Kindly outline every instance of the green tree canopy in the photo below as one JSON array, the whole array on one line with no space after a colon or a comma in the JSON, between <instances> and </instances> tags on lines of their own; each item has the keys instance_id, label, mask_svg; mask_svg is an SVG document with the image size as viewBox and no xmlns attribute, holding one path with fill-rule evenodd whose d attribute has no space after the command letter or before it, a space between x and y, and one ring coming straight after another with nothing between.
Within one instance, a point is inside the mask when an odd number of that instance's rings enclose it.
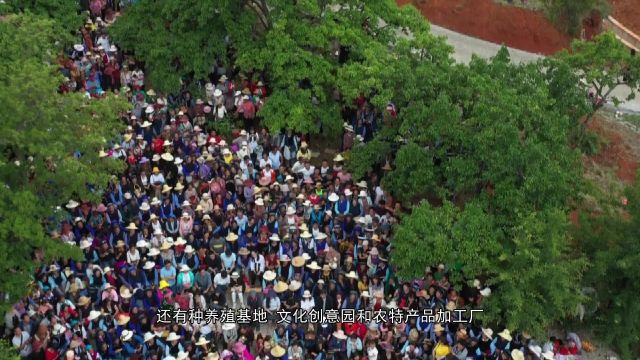
<instances>
[{"instance_id":1,"label":"green tree canopy","mask_svg":"<svg viewBox=\"0 0 640 360\"><path fill-rule=\"evenodd\" d=\"M71 35L76 33L83 23L83 18L80 12L78 1L60 0L7 0L2 4L0 4L0 14L22 13L26 11L46 18L55 19L53 25L54 34L58 37L57 41L65 42L67 45L72 39Z\"/></svg>"},{"instance_id":2,"label":"green tree canopy","mask_svg":"<svg viewBox=\"0 0 640 360\"><path fill-rule=\"evenodd\" d=\"M573 42L569 50L565 50L556 55L556 59L569 65L582 80L580 85L586 95L590 91L593 95L590 117L604 106L606 102L611 102L617 106L621 101L634 99L640 83L640 57L632 55L630 51L623 43L618 40L613 32L606 32L597 36L591 41L583 41L577 40ZM625 85L629 92L626 98L619 98L613 91Z\"/></svg>"},{"instance_id":3,"label":"green tree canopy","mask_svg":"<svg viewBox=\"0 0 640 360\"><path fill-rule=\"evenodd\" d=\"M218 57L246 72L265 71L272 92L261 113L265 123L272 131L287 127L306 132L319 132L321 124L324 131L335 132L341 128L340 107L352 104L358 96L367 95L372 103L381 108L399 96L409 95L398 91L399 85L415 76L411 72L418 62L427 61L448 66L450 49L442 40L430 35L428 25L413 7L398 9L393 0L360 1L312 0L284 1L249 0L233 1L214 0L162 1L142 0L119 19L110 31L118 43L126 49L134 50L137 57L145 62L151 85L168 92L179 88L181 76L192 73L195 79L205 78ZM430 73L419 74L428 86ZM234 49L232 58L228 58L227 45Z\"/></svg>"},{"instance_id":4,"label":"green tree canopy","mask_svg":"<svg viewBox=\"0 0 640 360\"><path fill-rule=\"evenodd\" d=\"M0 54L0 116L3 120L3 130L0 141L0 292L9 293L12 302L27 291L26 286L39 263L33 261L34 251L41 250L45 260L80 254L76 248L51 239L50 233L53 229L47 219L56 215L57 209L71 198L98 199L99 185L106 184L110 175L122 168L116 161L98 159L98 151L107 146L106 140L118 136L119 123L116 119L118 112L126 109L128 103L115 97L108 97L101 101L89 100L79 93L63 95L56 93L62 77L53 63L56 50L56 23L52 20L30 14L8 16L0 24L0 46L3 50ZM97 184L90 192L88 184Z\"/></svg>"},{"instance_id":5,"label":"green tree canopy","mask_svg":"<svg viewBox=\"0 0 640 360\"><path fill-rule=\"evenodd\" d=\"M543 62L525 65L511 64L507 50L503 49L490 61L474 58L469 65L454 65L439 76L432 78L433 87L406 86L413 94L400 108L396 125L385 128L372 142L353 149L350 166L358 177L365 176L362 170L380 163L386 158L393 159L393 169L382 178L383 187L407 207L413 206L410 214L404 215L392 241L392 261L403 278L420 277L425 267L442 263L449 264L451 278L458 282L480 277L495 291L484 303L483 319L490 323L540 334L552 323L573 313L580 298L579 279L585 265L583 259L572 257L569 251L568 216L569 202L576 197L581 186L581 166L578 152L569 146L570 116L581 106L575 105L573 111L567 110L565 101L555 99L552 94L561 88L574 89L578 85L561 79L552 82ZM389 150L385 158L365 156L385 147ZM443 206L416 201L425 197L443 200ZM416 71L428 73L433 64L418 64ZM567 68L556 70L568 77Z\"/></svg>"},{"instance_id":6,"label":"green tree canopy","mask_svg":"<svg viewBox=\"0 0 640 360\"><path fill-rule=\"evenodd\" d=\"M594 327L599 336L618 349L622 358L626 359L636 358L640 353L640 323L634 320L640 318L640 304L637 300L637 295L640 291L640 285L637 280L640 272L640 244L638 240L640 233L640 186L637 182L625 190L625 194L628 200L628 206L621 208L619 199L612 199L613 206L606 208L607 212L598 216L586 213L581 214L579 225L575 229L575 237L580 240L579 244L591 265L584 277L584 286L592 289L590 303L586 303L586 309L595 309L594 313L587 311L586 317Z\"/></svg>"}]
</instances>

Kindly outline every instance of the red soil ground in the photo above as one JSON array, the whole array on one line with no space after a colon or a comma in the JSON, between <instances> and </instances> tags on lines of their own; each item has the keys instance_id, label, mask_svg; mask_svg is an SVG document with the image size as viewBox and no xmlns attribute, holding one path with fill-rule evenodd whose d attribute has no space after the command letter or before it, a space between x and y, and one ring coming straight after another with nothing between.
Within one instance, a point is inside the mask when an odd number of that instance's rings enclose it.
<instances>
[{"instance_id":1,"label":"red soil ground","mask_svg":"<svg viewBox=\"0 0 640 360\"><path fill-rule=\"evenodd\" d=\"M612 5L611 15L626 27L635 33L640 35L640 0L609 0Z\"/></svg>"},{"instance_id":2,"label":"red soil ground","mask_svg":"<svg viewBox=\"0 0 640 360\"><path fill-rule=\"evenodd\" d=\"M512 6L506 6L498 4L491 0L396 0L399 5L410 3L417 5L424 16L433 23L451 30L496 43L536 53L547 54L552 54L568 46L570 41L569 37L559 31L540 13Z\"/></svg>"},{"instance_id":3,"label":"red soil ground","mask_svg":"<svg viewBox=\"0 0 640 360\"><path fill-rule=\"evenodd\" d=\"M596 117L589 126L590 130L600 135L606 142L597 154L591 158L596 164L613 169L619 179L626 183L634 183L640 157L638 146L640 143L640 134L633 131L616 122Z\"/></svg>"}]
</instances>

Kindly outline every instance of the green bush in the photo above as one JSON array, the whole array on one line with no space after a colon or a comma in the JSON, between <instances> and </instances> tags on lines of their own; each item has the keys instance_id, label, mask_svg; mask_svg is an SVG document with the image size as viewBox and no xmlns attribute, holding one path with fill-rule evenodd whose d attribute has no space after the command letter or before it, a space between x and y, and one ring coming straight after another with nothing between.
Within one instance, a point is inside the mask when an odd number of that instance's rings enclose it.
<instances>
[{"instance_id":1,"label":"green bush","mask_svg":"<svg viewBox=\"0 0 640 360\"><path fill-rule=\"evenodd\" d=\"M599 13L603 16L607 15L609 11L609 3L605 0L544 0L544 8L548 18L560 29L570 35L575 36L579 35L582 28L582 21L587 18L595 11Z\"/></svg>"}]
</instances>

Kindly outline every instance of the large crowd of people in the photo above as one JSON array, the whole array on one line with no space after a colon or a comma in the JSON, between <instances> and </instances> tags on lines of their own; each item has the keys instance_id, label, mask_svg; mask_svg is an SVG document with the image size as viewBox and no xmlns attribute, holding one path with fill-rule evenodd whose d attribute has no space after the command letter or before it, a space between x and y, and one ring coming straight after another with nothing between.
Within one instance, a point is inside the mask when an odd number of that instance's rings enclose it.
<instances>
[{"instance_id":1,"label":"large crowd of people","mask_svg":"<svg viewBox=\"0 0 640 360\"><path fill-rule=\"evenodd\" d=\"M132 101L133 110L120 116L128 128L110 148L100 151L100 157L117 159L127 164L126 172L112 177L99 204L71 198L62 208L65 214L53 235L56 239L79 247L85 255L81 261L61 260L38 270L30 296L14 305L5 318L5 331L22 357L32 359L225 359L288 359L292 360L357 359L477 359L550 360L579 356L582 345L576 334L542 343L521 332L485 327L458 311L476 309L491 292L479 279L470 284L451 284L445 264L427 268L422 278L400 282L389 263L393 229L399 209L374 175L366 179L353 179L340 152L331 159L318 162L310 148L311 139L290 131L274 134L259 126L255 113L268 98L268 79L239 73L219 63L204 86L203 99L193 98L187 91L177 96L164 96L145 86L143 69L125 57L109 39L98 5L82 31L82 40L60 58L61 70L67 78L60 91L82 91L97 98L112 90ZM341 151L369 138L381 118L363 100L345 125ZM226 137L213 130L219 121L242 123L239 130ZM398 321L370 315L396 311L414 315ZM454 312L451 321L421 315L441 311ZM325 313L314 321L296 321L299 313L319 313ZM328 320L333 309L341 312L337 320ZM357 314L348 321L343 315L350 312ZM395 117L395 106L387 109Z\"/></svg>"}]
</instances>

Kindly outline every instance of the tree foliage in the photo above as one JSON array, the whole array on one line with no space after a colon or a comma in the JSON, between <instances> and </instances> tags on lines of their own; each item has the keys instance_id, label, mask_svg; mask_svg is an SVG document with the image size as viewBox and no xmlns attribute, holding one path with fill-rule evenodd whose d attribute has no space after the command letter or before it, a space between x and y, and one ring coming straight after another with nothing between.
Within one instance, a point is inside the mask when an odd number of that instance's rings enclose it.
<instances>
[{"instance_id":1,"label":"tree foliage","mask_svg":"<svg viewBox=\"0 0 640 360\"><path fill-rule=\"evenodd\" d=\"M51 227L47 220L70 198L98 199L99 184L106 184L110 174L117 172L122 166L114 161L104 161L98 158L98 151L107 146L106 140L118 135L119 123L116 119L117 113L127 107L126 102L113 96L100 101L89 100L78 93L64 95L56 93L61 78L54 64L56 26L53 20L29 14L9 16L0 22L0 46L3 50L0 54L0 116L3 120L3 132L0 139L0 291L11 295L11 302L23 294L37 264L32 259L35 249L43 250L44 260L79 255L79 249L51 240L49 233ZM93 191L89 191L89 184L94 184Z\"/></svg>"},{"instance_id":2,"label":"tree foliage","mask_svg":"<svg viewBox=\"0 0 640 360\"><path fill-rule=\"evenodd\" d=\"M260 113L269 129L276 130L287 127L304 132L337 132L341 127L341 106L351 105L356 98L364 94L370 97L372 103L381 108L398 95L397 84L407 81L415 82L411 73L417 62L424 60L448 65L450 49L443 40L430 35L428 25L413 7L398 9L393 0L364 1L360 0L336 1L299 0L294 2L282 0L270 1L256 0L155 1L142 0L117 21L111 31L116 41L126 49L134 50L137 57L145 62L150 80L154 87L167 91L178 89L180 76L192 74L195 79L206 78L217 58L225 60L228 69L233 64L242 72L265 72L272 92ZM401 33L403 27L410 36ZM429 83L426 72L423 78Z\"/></svg>"},{"instance_id":3,"label":"tree foliage","mask_svg":"<svg viewBox=\"0 0 640 360\"><path fill-rule=\"evenodd\" d=\"M75 34L83 22L83 18L80 13L80 9L77 1L61 0L6 0L5 4L0 4L0 14L21 13L26 11L44 17L55 19L54 26L54 34L59 37L58 40L67 44L72 40L71 34Z\"/></svg>"},{"instance_id":4,"label":"tree foliage","mask_svg":"<svg viewBox=\"0 0 640 360\"><path fill-rule=\"evenodd\" d=\"M578 152L570 147L569 138L573 114L583 110L579 103L571 110L566 108L568 100L552 96L563 89L573 95L577 84L568 82L571 72L567 66L554 70L566 77L553 81L543 62L525 65L511 64L507 50L503 49L490 62L475 57L469 65L454 65L432 80L433 87L404 87L414 95L399 103L398 123L373 141L377 149L385 142L393 150L388 154L395 168L381 179L385 189L408 206L415 204L410 214L403 217L393 240L392 263L397 266L401 277L410 278L421 275L425 266L443 263L448 264L453 280L469 281L477 277L485 279L494 292L484 303L484 321L538 334L555 321L571 315L580 299L579 278L586 265L582 259L569 256L568 202L576 197L581 186L581 168ZM424 201L416 204L416 199L424 198L427 193L443 200L443 206L434 206ZM434 64L423 62L415 70L426 74ZM368 143L359 152L368 153ZM416 248L426 249L417 253Z\"/></svg>"},{"instance_id":5,"label":"tree foliage","mask_svg":"<svg viewBox=\"0 0 640 360\"><path fill-rule=\"evenodd\" d=\"M592 98L590 116L603 107L606 103L611 102L617 106L621 101L634 99L640 83L640 57L632 55L630 51L623 43L618 40L613 32L606 32L597 36L591 41L583 41L577 40L573 42L569 51L565 50L556 56L557 60L569 66L582 79L581 86L585 94L592 93ZM614 91L624 85L630 90L629 94L625 99L621 99L614 95Z\"/></svg>"},{"instance_id":6,"label":"tree foliage","mask_svg":"<svg viewBox=\"0 0 640 360\"><path fill-rule=\"evenodd\" d=\"M608 207L607 213L595 216L583 212L578 227L575 228L576 238L580 239L580 246L588 258L591 266L584 276L584 286L595 289L589 308L595 308L595 313L587 315L588 319L602 338L617 348L622 358L635 358L640 355L640 323L634 319L640 319L640 304L637 300L637 295L640 291L640 285L637 280L640 269L640 244L638 240L640 233L640 185L637 183L627 188L625 194L628 200L628 207L621 209L619 205Z\"/></svg>"},{"instance_id":7,"label":"tree foliage","mask_svg":"<svg viewBox=\"0 0 640 360\"><path fill-rule=\"evenodd\" d=\"M596 12L601 16L605 16L609 11L609 3L605 0L543 0L544 9L551 21L564 32L575 37L579 35L583 25L583 21Z\"/></svg>"}]
</instances>

